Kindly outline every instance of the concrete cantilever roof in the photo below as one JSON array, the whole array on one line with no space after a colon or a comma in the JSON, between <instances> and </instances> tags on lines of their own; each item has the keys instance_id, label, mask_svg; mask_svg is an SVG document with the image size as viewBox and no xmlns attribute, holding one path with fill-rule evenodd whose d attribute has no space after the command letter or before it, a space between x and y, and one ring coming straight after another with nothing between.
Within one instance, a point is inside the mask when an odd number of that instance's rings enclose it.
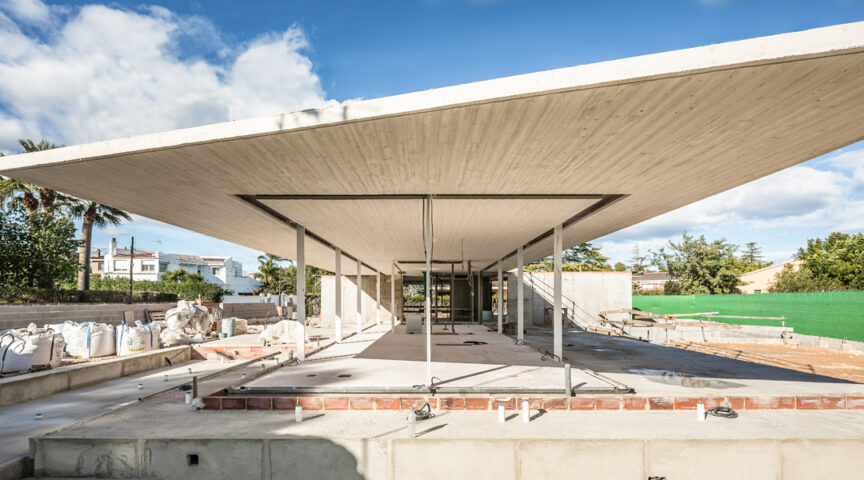
<instances>
[{"instance_id":1,"label":"concrete cantilever roof","mask_svg":"<svg viewBox=\"0 0 864 480\"><path fill-rule=\"evenodd\" d=\"M526 262L551 254L551 239L543 235L557 223L566 222L564 245L588 241L863 139L864 131L864 26L863 22L498 79L311 110L82 145L3 158L1 173L237 243L294 259L295 251L294 221L313 234L306 244L307 262L332 270L334 245L386 273L395 260L407 271L416 271L423 256L420 195L446 195L434 201L435 260L471 260L483 268L525 244ZM343 273L357 268L345 257ZM513 268L515 257L506 257L505 268Z\"/></svg>"}]
</instances>

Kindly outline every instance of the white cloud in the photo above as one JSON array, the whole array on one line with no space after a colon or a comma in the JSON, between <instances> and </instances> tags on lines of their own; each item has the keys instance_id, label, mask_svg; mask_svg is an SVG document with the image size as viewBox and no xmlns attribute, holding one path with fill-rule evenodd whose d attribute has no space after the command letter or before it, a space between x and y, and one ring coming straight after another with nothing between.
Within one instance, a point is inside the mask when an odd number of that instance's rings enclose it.
<instances>
[{"instance_id":1,"label":"white cloud","mask_svg":"<svg viewBox=\"0 0 864 480\"><path fill-rule=\"evenodd\" d=\"M204 18L179 16L161 7L153 7L137 12L90 4L74 12L54 18L56 26L43 36L27 33L14 21L0 12L0 115L0 151L16 151L17 137L47 138L56 143L80 143L181 128L260 115L281 113L323 106L327 101L311 62L302 52L308 45L301 28L292 27L281 33L264 35L247 44L227 46L214 26ZM33 7L29 2L6 2L0 9L19 19L21 9L19 4ZM195 45L199 57L185 58L183 46L189 44Z\"/></svg>"},{"instance_id":2,"label":"white cloud","mask_svg":"<svg viewBox=\"0 0 864 480\"><path fill-rule=\"evenodd\" d=\"M42 24L48 22L51 17L49 7L39 0L6 0L0 3L0 9L6 10L14 17L20 21L30 24Z\"/></svg>"}]
</instances>

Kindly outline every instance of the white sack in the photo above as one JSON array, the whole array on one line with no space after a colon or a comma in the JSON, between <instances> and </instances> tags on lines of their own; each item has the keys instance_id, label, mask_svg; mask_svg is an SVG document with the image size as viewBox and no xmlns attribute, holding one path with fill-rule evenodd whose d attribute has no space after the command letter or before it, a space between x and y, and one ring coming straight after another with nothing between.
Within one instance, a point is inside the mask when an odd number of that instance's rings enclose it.
<instances>
[{"instance_id":1,"label":"white sack","mask_svg":"<svg viewBox=\"0 0 864 480\"><path fill-rule=\"evenodd\" d=\"M115 330L111 325L88 322L89 323L66 325L63 328L63 336L66 342L66 351L72 358L91 358L112 355L116 353L115 336Z\"/></svg>"},{"instance_id":2,"label":"white sack","mask_svg":"<svg viewBox=\"0 0 864 480\"><path fill-rule=\"evenodd\" d=\"M298 333L303 331L297 321L291 320L282 320L274 324L269 325L263 330L259 336L259 339L267 341L271 343L292 343L296 341L296 337Z\"/></svg>"},{"instance_id":3,"label":"white sack","mask_svg":"<svg viewBox=\"0 0 864 480\"><path fill-rule=\"evenodd\" d=\"M136 326L130 326L124 322L117 327L116 335L117 341L116 350L118 356L129 355L158 349L160 345L160 327L153 325L144 325L140 322L136 322Z\"/></svg>"}]
</instances>

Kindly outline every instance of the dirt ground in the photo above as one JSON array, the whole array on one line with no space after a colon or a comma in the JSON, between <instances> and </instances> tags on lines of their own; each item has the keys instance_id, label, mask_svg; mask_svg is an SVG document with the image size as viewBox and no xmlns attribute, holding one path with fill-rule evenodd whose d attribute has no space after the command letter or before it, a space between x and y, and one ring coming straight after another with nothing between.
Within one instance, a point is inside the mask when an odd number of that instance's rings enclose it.
<instances>
[{"instance_id":1,"label":"dirt ground","mask_svg":"<svg viewBox=\"0 0 864 480\"><path fill-rule=\"evenodd\" d=\"M846 380L858 383L864 383L864 354L843 352L830 349L814 347L799 347L788 345L743 344L712 344L678 343L676 347L695 351L785 368Z\"/></svg>"}]
</instances>

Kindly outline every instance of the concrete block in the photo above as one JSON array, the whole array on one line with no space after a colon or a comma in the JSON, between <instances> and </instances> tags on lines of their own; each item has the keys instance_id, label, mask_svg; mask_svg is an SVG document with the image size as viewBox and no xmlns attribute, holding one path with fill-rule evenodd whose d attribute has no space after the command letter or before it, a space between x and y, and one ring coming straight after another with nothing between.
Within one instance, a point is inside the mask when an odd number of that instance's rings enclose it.
<instances>
[{"instance_id":1,"label":"concrete block","mask_svg":"<svg viewBox=\"0 0 864 480\"><path fill-rule=\"evenodd\" d=\"M645 441L640 440L533 440L519 442L517 448L518 466L521 479L568 480L576 478L593 479L623 479L644 480L643 453ZM469 476L477 478L498 478L487 477L482 472Z\"/></svg>"},{"instance_id":2,"label":"concrete block","mask_svg":"<svg viewBox=\"0 0 864 480\"><path fill-rule=\"evenodd\" d=\"M232 480L241 478L248 479L264 479L264 440L258 439L149 439L144 441L143 458L143 477L154 477L167 480L215 480L219 479ZM197 465L191 464L190 455L197 455Z\"/></svg>"},{"instance_id":3,"label":"concrete block","mask_svg":"<svg viewBox=\"0 0 864 480\"><path fill-rule=\"evenodd\" d=\"M31 440L31 452L35 445L34 472L36 476L59 477L86 477L131 478L138 477L139 470L137 440L133 439L96 439L74 438L49 438L44 437Z\"/></svg>"},{"instance_id":4,"label":"concrete block","mask_svg":"<svg viewBox=\"0 0 864 480\"><path fill-rule=\"evenodd\" d=\"M793 440L784 442L781 448L782 470L782 480L800 480L821 478L828 479L860 478L860 474L864 468L864 440Z\"/></svg>"},{"instance_id":5,"label":"concrete block","mask_svg":"<svg viewBox=\"0 0 864 480\"><path fill-rule=\"evenodd\" d=\"M370 449L367 441L344 442L351 445L351 449L327 439L317 438L296 438L298 439L269 440L271 478L289 478L327 480L386 478L386 466L382 468L380 464L386 465L386 450ZM377 477L365 476L360 472L370 468L379 472ZM368 457L380 457L372 459Z\"/></svg>"},{"instance_id":6,"label":"concrete block","mask_svg":"<svg viewBox=\"0 0 864 480\"><path fill-rule=\"evenodd\" d=\"M444 480L464 478L485 478L499 480L517 480L515 450L515 441L503 440L457 439L432 440L414 439L394 439L391 443L393 478L409 478L413 480Z\"/></svg>"},{"instance_id":7,"label":"concrete block","mask_svg":"<svg viewBox=\"0 0 864 480\"><path fill-rule=\"evenodd\" d=\"M679 480L726 480L730 479L773 480L780 478L779 441L769 440L689 440L653 440L648 442L646 453L646 471L641 478L656 477ZM814 476L809 478L832 478L830 477Z\"/></svg>"}]
</instances>

